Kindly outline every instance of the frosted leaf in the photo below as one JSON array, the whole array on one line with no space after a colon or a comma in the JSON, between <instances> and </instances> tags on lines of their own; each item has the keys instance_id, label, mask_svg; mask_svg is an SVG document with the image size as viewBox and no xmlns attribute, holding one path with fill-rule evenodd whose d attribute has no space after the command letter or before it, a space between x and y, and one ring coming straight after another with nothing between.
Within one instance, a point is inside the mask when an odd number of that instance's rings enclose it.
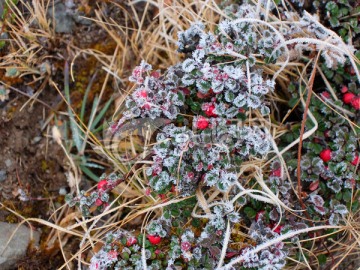
<instances>
[{"instance_id":1,"label":"frosted leaf","mask_svg":"<svg viewBox=\"0 0 360 270\"><path fill-rule=\"evenodd\" d=\"M252 96L249 96L247 100L248 106L254 109L258 108L261 104L261 101L259 97L255 95L250 95Z\"/></svg>"},{"instance_id":2,"label":"frosted leaf","mask_svg":"<svg viewBox=\"0 0 360 270\"><path fill-rule=\"evenodd\" d=\"M260 111L263 116L264 114L264 116L269 114L270 112L270 108L264 105L262 106L261 107Z\"/></svg>"},{"instance_id":3,"label":"frosted leaf","mask_svg":"<svg viewBox=\"0 0 360 270\"><path fill-rule=\"evenodd\" d=\"M193 59L197 62L200 63L204 57L205 55L205 51L203 50L195 50L192 54Z\"/></svg>"},{"instance_id":4,"label":"frosted leaf","mask_svg":"<svg viewBox=\"0 0 360 270\"><path fill-rule=\"evenodd\" d=\"M225 114L227 118L233 118L239 113L237 108L235 107L231 107L227 110L226 110Z\"/></svg>"},{"instance_id":5,"label":"frosted leaf","mask_svg":"<svg viewBox=\"0 0 360 270\"><path fill-rule=\"evenodd\" d=\"M234 213L230 213L228 216L229 221L233 223L238 223L240 220L240 215L236 212L232 212Z\"/></svg>"},{"instance_id":6,"label":"frosted leaf","mask_svg":"<svg viewBox=\"0 0 360 270\"><path fill-rule=\"evenodd\" d=\"M196 68L196 64L194 60L189 58L190 59L187 59L183 62L182 67L183 71L188 72L188 73L192 71Z\"/></svg>"},{"instance_id":7,"label":"frosted leaf","mask_svg":"<svg viewBox=\"0 0 360 270\"><path fill-rule=\"evenodd\" d=\"M338 214L344 215L348 213L348 210L346 206L342 204L337 204L339 205L335 205L333 209L335 213L340 213Z\"/></svg>"},{"instance_id":8,"label":"frosted leaf","mask_svg":"<svg viewBox=\"0 0 360 270\"><path fill-rule=\"evenodd\" d=\"M329 219L329 224L333 226L337 226L339 224L340 218L338 214L334 213L332 213Z\"/></svg>"},{"instance_id":9,"label":"frosted leaf","mask_svg":"<svg viewBox=\"0 0 360 270\"><path fill-rule=\"evenodd\" d=\"M232 103L235 98L235 94L234 93L230 91L227 91L226 90L225 95L224 97L226 101L230 103L231 101Z\"/></svg>"},{"instance_id":10,"label":"frosted leaf","mask_svg":"<svg viewBox=\"0 0 360 270\"><path fill-rule=\"evenodd\" d=\"M325 215L326 213L326 208L322 206L318 206L314 205L314 209L317 210L315 211L322 215Z\"/></svg>"},{"instance_id":11,"label":"frosted leaf","mask_svg":"<svg viewBox=\"0 0 360 270\"><path fill-rule=\"evenodd\" d=\"M212 89L214 93L219 93L223 91L224 87L224 86L223 82L215 80L213 80L211 86Z\"/></svg>"},{"instance_id":12,"label":"frosted leaf","mask_svg":"<svg viewBox=\"0 0 360 270\"><path fill-rule=\"evenodd\" d=\"M322 206L324 205L324 201L322 197L318 195L314 194L311 194L310 197L310 201L316 206Z\"/></svg>"},{"instance_id":13,"label":"frosted leaf","mask_svg":"<svg viewBox=\"0 0 360 270\"><path fill-rule=\"evenodd\" d=\"M189 74L185 74L182 78L182 83L187 86L194 84L195 80L194 76L193 76Z\"/></svg>"},{"instance_id":14,"label":"frosted leaf","mask_svg":"<svg viewBox=\"0 0 360 270\"><path fill-rule=\"evenodd\" d=\"M235 99L233 103L234 103L234 105L238 107L242 107L246 105L246 99L245 95L241 94L238 94L238 95Z\"/></svg>"}]
</instances>

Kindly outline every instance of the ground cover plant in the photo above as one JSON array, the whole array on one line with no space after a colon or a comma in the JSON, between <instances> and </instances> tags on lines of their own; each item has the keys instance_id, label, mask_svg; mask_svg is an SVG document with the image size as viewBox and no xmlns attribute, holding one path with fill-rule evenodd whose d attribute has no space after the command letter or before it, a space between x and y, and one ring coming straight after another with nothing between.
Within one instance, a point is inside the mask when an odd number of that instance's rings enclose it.
<instances>
[{"instance_id":1,"label":"ground cover plant","mask_svg":"<svg viewBox=\"0 0 360 270\"><path fill-rule=\"evenodd\" d=\"M116 66L125 60L118 57L117 52L126 42L116 47L113 57L97 56L107 74L117 80L125 80L125 75L129 75L112 120L108 120L101 138L97 128L113 100L109 99L95 117L103 91L95 98L88 125L84 124L84 105L78 118L73 107L67 107L75 149L65 150L59 128L54 127L53 136L68 154L83 151L86 144L107 159L109 169L98 178L88 167L102 170L103 166L93 165L88 157L79 165L72 164L72 190L65 195L67 205L62 208L73 213L77 220L54 225L53 229L80 238L79 250L62 265L67 268L77 258L77 268L100 269L344 269L350 265L357 268L359 236L359 164L360 98L359 5L354 1L267 1L180 1L148 1L145 7L156 6L156 21L144 32L133 32L135 42L152 35L152 50L138 49L138 63L130 74L117 75ZM115 31L123 28L99 15L98 22L120 43ZM81 171L98 182L93 188L81 189L78 178ZM69 65L64 64L66 105L71 105L68 83L71 71Z\"/></svg>"}]
</instances>

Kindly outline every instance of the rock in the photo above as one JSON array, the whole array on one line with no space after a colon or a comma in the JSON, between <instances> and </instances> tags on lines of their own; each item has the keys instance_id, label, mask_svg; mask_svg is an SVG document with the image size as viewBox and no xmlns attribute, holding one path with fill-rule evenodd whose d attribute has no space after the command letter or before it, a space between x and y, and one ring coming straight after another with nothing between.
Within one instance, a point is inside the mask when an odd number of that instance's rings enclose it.
<instances>
[{"instance_id":1,"label":"rock","mask_svg":"<svg viewBox=\"0 0 360 270\"><path fill-rule=\"evenodd\" d=\"M12 165L12 161L10 159L6 159L5 162L6 167L11 167Z\"/></svg>"},{"instance_id":2,"label":"rock","mask_svg":"<svg viewBox=\"0 0 360 270\"><path fill-rule=\"evenodd\" d=\"M5 180L6 180L7 175L5 170L0 170L0 182L4 181Z\"/></svg>"},{"instance_id":3,"label":"rock","mask_svg":"<svg viewBox=\"0 0 360 270\"><path fill-rule=\"evenodd\" d=\"M22 258L26 255L27 248L30 243L31 239L30 229L23 225L18 228L18 224L11 224L4 222L0 222L0 269L5 270L11 269L15 267L18 260ZM39 242L40 237L40 233L36 231L33 231L34 244L37 245ZM8 245L6 244L14 233L12 238Z\"/></svg>"}]
</instances>

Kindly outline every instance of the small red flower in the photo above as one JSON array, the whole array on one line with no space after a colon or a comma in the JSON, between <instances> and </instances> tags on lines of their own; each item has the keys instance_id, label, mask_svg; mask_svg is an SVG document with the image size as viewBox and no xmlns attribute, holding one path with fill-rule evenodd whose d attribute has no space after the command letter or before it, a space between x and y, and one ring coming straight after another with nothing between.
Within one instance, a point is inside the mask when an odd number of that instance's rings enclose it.
<instances>
[{"instance_id":1,"label":"small red flower","mask_svg":"<svg viewBox=\"0 0 360 270\"><path fill-rule=\"evenodd\" d=\"M353 98L351 102L352 107L356 110L360 110L360 96L356 96L358 97Z\"/></svg>"},{"instance_id":2,"label":"small red flower","mask_svg":"<svg viewBox=\"0 0 360 270\"><path fill-rule=\"evenodd\" d=\"M344 94L343 97L343 102L346 104L350 104L355 97L355 95L353 93L349 92L348 92Z\"/></svg>"},{"instance_id":3,"label":"small red flower","mask_svg":"<svg viewBox=\"0 0 360 270\"><path fill-rule=\"evenodd\" d=\"M148 235L147 237L149 241L152 245L156 245L160 243L161 241L161 237L156 235Z\"/></svg>"},{"instance_id":4,"label":"small red flower","mask_svg":"<svg viewBox=\"0 0 360 270\"><path fill-rule=\"evenodd\" d=\"M99 181L97 185L98 190L104 191L107 189L108 181L106 179L102 179L104 180Z\"/></svg>"},{"instance_id":5,"label":"small red flower","mask_svg":"<svg viewBox=\"0 0 360 270\"><path fill-rule=\"evenodd\" d=\"M350 163L355 166L359 163L359 155L355 155L355 156L352 162Z\"/></svg>"},{"instance_id":6,"label":"small red flower","mask_svg":"<svg viewBox=\"0 0 360 270\"><path fill-rule=\"evenodd\" d=\"M129 247L137 243L137 239L134 237L130 237L127 239L126 246L128 246Z\"/></svg>"},{"instance_id":7,"label":"small red flower","mask_svg":"<svg viewBox=\"0 0 360 270\"><path fill-rule=\"evenodd\" d=\"M330 149L324 149L319 155L321 159L325 162L327 162L331 160L331 155L332 153Z\"/></svg>"},{"instance_id":8,"label":"small red flower","mask_svg":"<svg viewBox=\"0 0 360 270\"><path fill-rule=\"evenodd\" d=\"M199 116L196 122L196 126L198 129L203 130L207 128L208 128L209 124L209 120L206 118L202 116Z\"/></svg>"}]
</instances>

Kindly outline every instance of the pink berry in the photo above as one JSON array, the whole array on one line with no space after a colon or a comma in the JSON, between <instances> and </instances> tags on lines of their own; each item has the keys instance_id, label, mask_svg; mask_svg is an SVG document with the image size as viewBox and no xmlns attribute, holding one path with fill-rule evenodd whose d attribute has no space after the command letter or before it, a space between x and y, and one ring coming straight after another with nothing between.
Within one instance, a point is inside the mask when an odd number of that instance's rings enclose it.
<instances>
[{"instance_id":1,"label":"pink berry","mask_svg":"<svg viewBox=\"0 0 360 270\"><path fill-rule=\"evenodd\" d=\"M350 163L355 166L359 163L359 155L355 155L355 156L352 162Z\"/></svg>"},{"instance_id":2,"label":"pink berry","mask_svg":"<svg viewBox=\"0 0 360 270\"><path fill-rule=\"evenodd\" d=\"M209 124L209 120L206 118L202 116L199 116L199 117L196 122L196 127L201 130L203 130L207 128L208 128Z\"/></svg>"},{"instance_id":3,"label":"pink berry","mask_svg":"<svg viewBox=\"0 0 360 270\"><path fill-rule=\"evenodd\" d=\"M149 241L152 245L156 245L160 243L161 241L161 237L156 235L148 235L147 237Z\"/></svg>"},{"instance_id":4,"label":"pink berry","mask_svg":"<svg viewBox=\"0 0 360 270\"><path fill-rule=\"evenodd\" d=\"M345 104L349 104L351 103L355 96L353 93L349 92L348 92L344 94L343 97L343 101Z\"/></svg>"},{"instance_id":5,"label":"pink berry","mask_svg":"<svg viewBox=\"0 0 360 270\"><path fill-rule=\"evenodd\" d=\"M108 182L105 178L104 180L99 181L97 185L97 188L102 191L106 190L107 188Z\"/></svg>"},{"instance_id":6,"label":"pink berry","mask_svg":"<svg viewBox=\"0 0 360 270\"><path fill-rule=\"evenodd\" d=\"M342 93L346 93L348 91L348 87L344 85L343 87L342 85L341 91Z\"/></svg>"},{"instance_id":7,"label":"pink berry","mask_svg":"<svg viewBox=\"0 0 360 270\"><path fill-rule=\"evenodd\" d=\"M331 160L331 155L332 153L330 149L324 149L319 155L321 159L325 162L327 162Z\"/></svg>"}]
</instances>

